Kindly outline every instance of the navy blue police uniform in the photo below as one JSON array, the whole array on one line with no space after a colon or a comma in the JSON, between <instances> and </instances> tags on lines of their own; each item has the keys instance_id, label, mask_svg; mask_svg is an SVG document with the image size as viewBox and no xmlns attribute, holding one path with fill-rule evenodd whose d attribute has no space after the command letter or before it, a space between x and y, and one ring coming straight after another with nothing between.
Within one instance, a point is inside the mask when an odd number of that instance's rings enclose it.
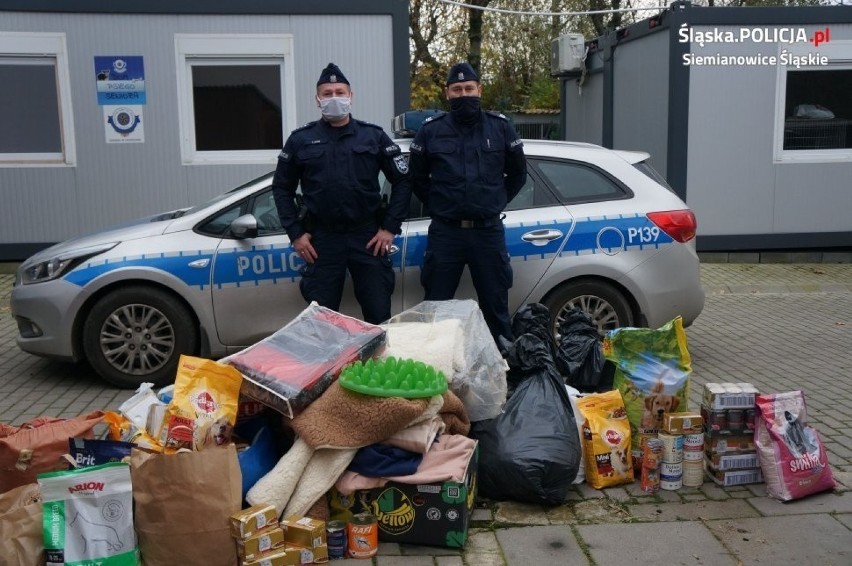
<instances>
[{"instance_id":1,"label":"navy blue police uniform","mask_svg":"<svg viewBox=\"0 0 852 566\"><path fill-rule=\"evenodd\" d=\"M361 305L364 321L378 324L391 317L390 301L395 279L390 258L386 255L375 255L365 246L381 227L397 235L408 210L411 190L406 157L379 126L351 118L345 126L333 127L324 120L315 121L293 131L279 156L272 184L274 198L282 224L292 243L308 231L317 254L316 262L303 266L300 287L304 299L339 311L347 269L352 278L355 295ZM391 199L384 210L378 176L380 170L392 184ZM295 200L297 188L300 184L306 215L300 213Z\"/></svg>"},{"instance_id":2,"label":"navy blue police uniform","mask_svg":"<svg viewBox=\"0 0 852 566\"><path fill-rule=\"evenodd\" d=\"M505 232L501 215L507 203L515 197L526 181L526 164L522 143L509 121L501 114L478 110L478 115L464 123L457 121L452 111L426 120L411 144L410 168L413 190L425 205L431 218L421 278L426 300L448 300L454 297L465 265L467 265L477 294L479 306L495 341L500 335L512 341L511 323L508 308L508 291L512 285L513 275L505 240ZM454 66L450 77L463 77L457 72L460 67L470 77L473 72L468 64Z\"/></svg>"}]
</instances>

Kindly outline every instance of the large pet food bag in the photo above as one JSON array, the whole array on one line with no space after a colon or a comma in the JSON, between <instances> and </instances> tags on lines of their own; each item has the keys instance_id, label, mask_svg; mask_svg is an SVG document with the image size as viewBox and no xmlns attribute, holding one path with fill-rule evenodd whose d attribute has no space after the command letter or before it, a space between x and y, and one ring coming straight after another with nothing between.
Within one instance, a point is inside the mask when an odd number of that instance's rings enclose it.
<instances>
[{"instance_id":1,"label":"large pet food bag","mask_svg":"<svg viewBox=\"0 0 852 566\"><path fill-rule=\"evenodd\" d=\"M52 472L40 474L38 480L43 502L43 528L46 566L94 564L105 566L136 566L141 564L134 527L131 481L129 464L123 463L109 463L102 465L67 471Z\"/></svg>"},{"instance_id":2,"label":"large pet food bag","mask_svg":"<svg viewBox=\"0 0 852 566\"><path fill-rule=\"evenodd\" d=\"M657 329L624 327L610 331L604 339L603 350L605 358L616 365L613 387L621 393L631 427L633 455L638 464L641 457L640 440L642 436L654 435L661 429L663 416L667 412L687 411L691 360L687 346L687 339L680 316Z\"/></svg>"},{"instance_id":3,"label":"large pet food bag","mask_svg":"<svg viewBox=\"0 0 852 566\"><path fill-rule=\"evenodd\" d=\"M585 420L583 428L583 448L586 478L587 483L598 490L634 481L634 472L630 448L631 432L621 395L618 391L613 390L605 393L591 394L577 399L576 403Z\"/></svg>"},{"instance_id":4,"label":"large pet food bag","mask_svg":"<svg viewBox=\"0 0 852 566\"><path fill-rule=\"evenodd\" d=\"M758 410L755 438L758 457L769 495L783 501L798 499L811 494L835 488L835 484L823 444L816 430L808 424L805 400L801 390L783 393L758 395L756 399Z\"/></svg>"}]
</instances>

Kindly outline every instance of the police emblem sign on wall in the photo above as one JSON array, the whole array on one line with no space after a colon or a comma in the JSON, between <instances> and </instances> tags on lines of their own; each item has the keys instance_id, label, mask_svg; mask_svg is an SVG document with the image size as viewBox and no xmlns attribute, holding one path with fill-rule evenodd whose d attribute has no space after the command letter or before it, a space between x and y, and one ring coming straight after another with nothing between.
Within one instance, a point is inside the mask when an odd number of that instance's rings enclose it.
<instances>
[{"instance_id":1,"label":"police emblem sign on wall","mask_svg":"<svg viewBox=\"0 0 852 566\"><path fill-rule=\"evenodd\" d=\"M143 108L146 102L143 56L94 56L94 62L96 81L97 101L103 110L103 120L106 143L144 143Z\"/></svg>"}]
</instances>

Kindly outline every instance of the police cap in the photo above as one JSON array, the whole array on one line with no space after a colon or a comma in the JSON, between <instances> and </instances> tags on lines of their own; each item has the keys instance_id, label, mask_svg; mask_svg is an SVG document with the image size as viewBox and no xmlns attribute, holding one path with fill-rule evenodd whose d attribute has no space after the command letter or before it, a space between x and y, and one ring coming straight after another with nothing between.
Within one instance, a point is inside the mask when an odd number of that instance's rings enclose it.
<instances>
[{"instance_id":1,"label":"police cap","mask_svg":"<svg viewBox=\"0 0 852 566\"><path fill-rule=\"evenodd\" d=\"M446 85L448 86L455 83L470 81L475 81L479 82L479 78L477 74L469 63L463 62L453 65L448 74Z\"/></svg>"},{"instance_id":2,"label":"police cap","mask_svg":"<svg viewBox=\"0 0 852 566\"><path fill-rule=\"evenodd\" d=\"M317 82L317 86L328 83L341 83L351 85L338 66L333 63L329 63L322 71L318 81Z\"/></svg>"}]
</instances>

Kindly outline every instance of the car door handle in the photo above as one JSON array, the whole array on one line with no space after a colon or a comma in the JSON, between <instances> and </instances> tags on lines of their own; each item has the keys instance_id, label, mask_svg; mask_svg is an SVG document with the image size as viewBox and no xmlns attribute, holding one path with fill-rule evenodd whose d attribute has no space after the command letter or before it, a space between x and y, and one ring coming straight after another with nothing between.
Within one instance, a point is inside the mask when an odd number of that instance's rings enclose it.
<instances>
[{"instance_id":1,"label":"car door handle","mask_svg":"<svg viewBox=\"0 0 852 566\"><path fill-rule=\"evenodd\" d=\"M398 252L399 252L400 248L396 245L395 244L391 244L389 249L387 253L387 255L392 255Z\"/></svg>"},{"instance_id":2,"label":"car door handle","mask_svg":"<svg viewBox=\"0 0 852 566\"><path fill-rule=\"evenodd\" d=\"M543 230L538 230L526 233L522 235L521 239L526 242L532 243L533 245L540 246L546 245L549 242L562 237L563 233L562 231L553 229L545 229Z\"/></svg>"}]
</instances>

